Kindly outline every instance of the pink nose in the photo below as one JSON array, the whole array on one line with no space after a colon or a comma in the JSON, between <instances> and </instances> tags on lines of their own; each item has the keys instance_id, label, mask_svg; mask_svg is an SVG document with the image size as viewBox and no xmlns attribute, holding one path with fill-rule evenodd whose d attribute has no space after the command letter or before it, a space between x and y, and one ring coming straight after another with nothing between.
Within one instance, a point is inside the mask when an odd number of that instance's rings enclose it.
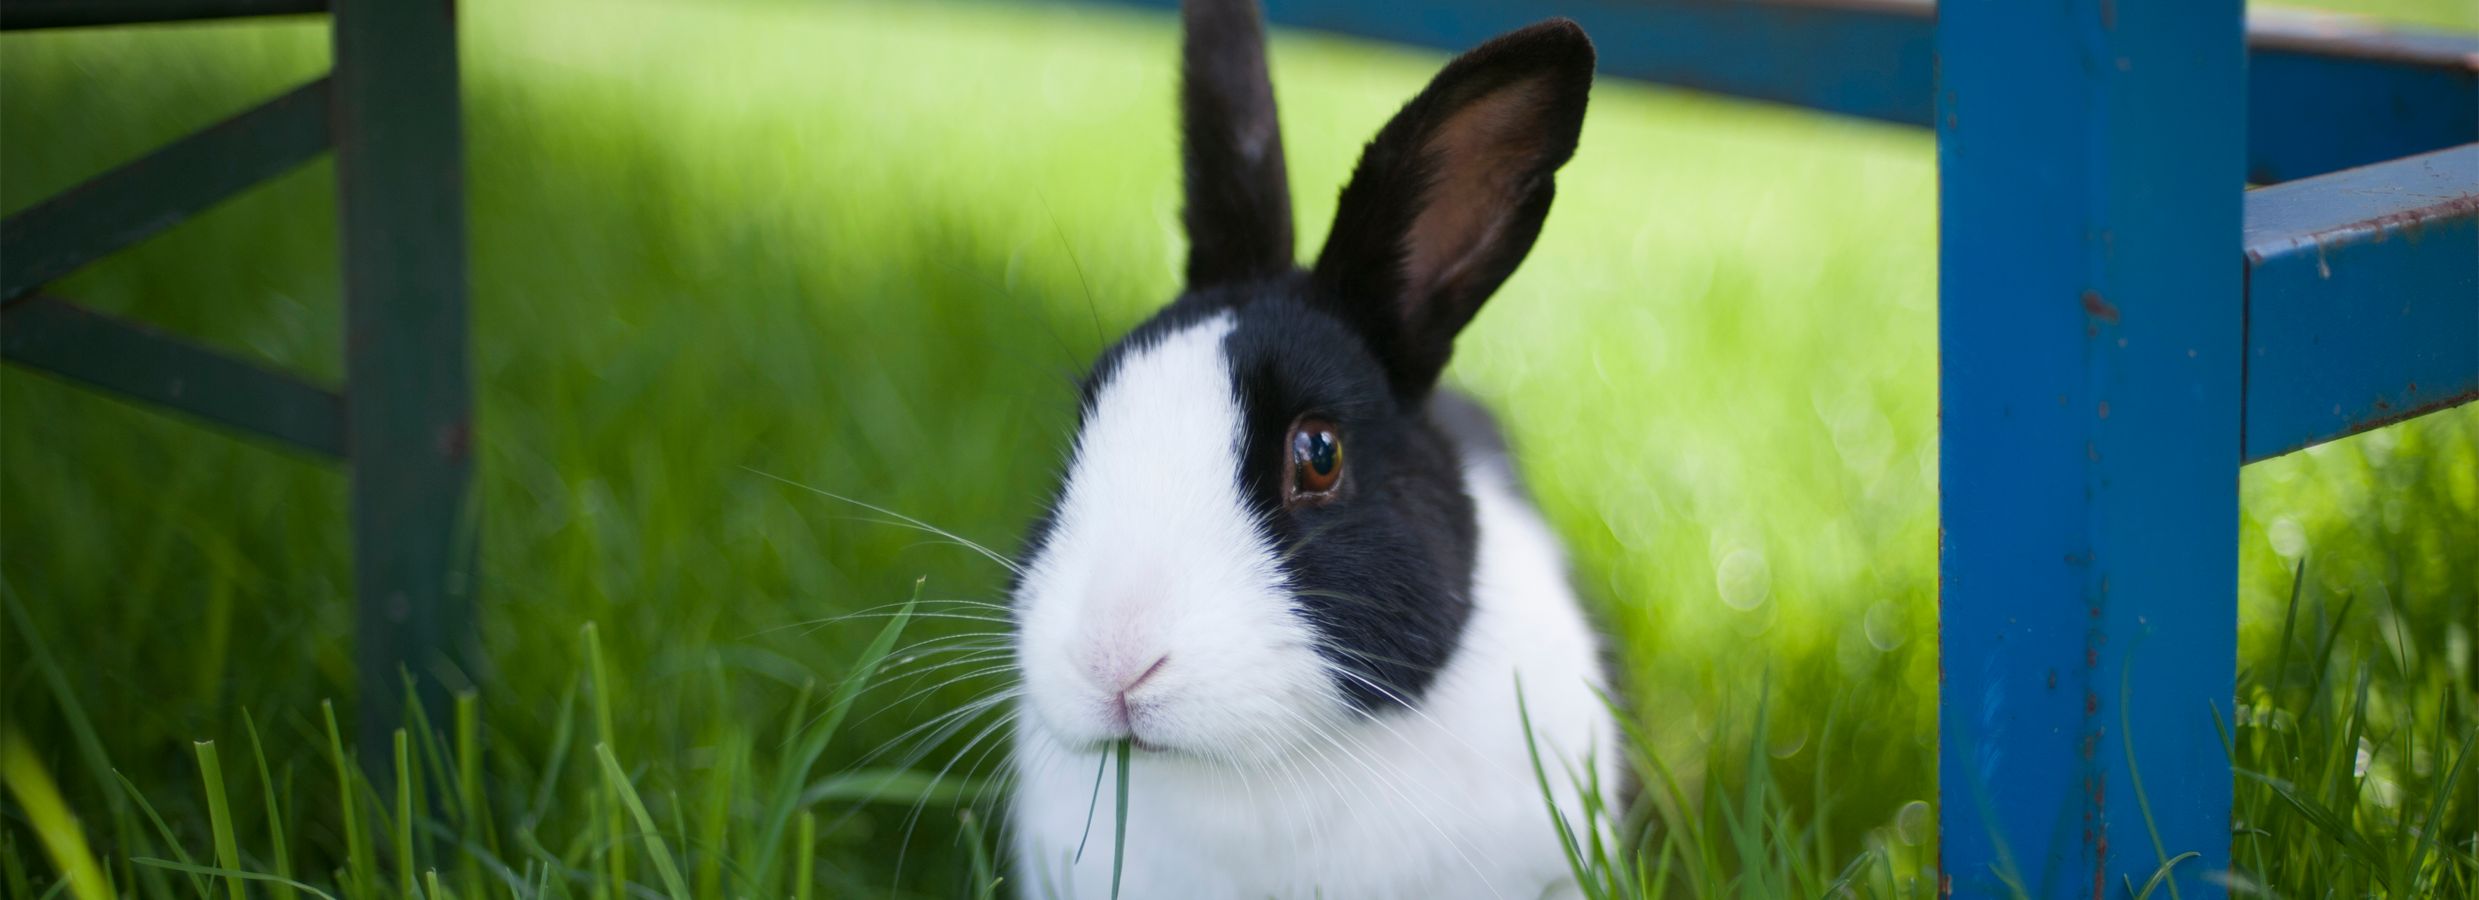
<instances>
[{"instance_id":1,"label":"pink nose","mask_svg":"<svg viewBox=\"0 0 2479 900\"><path fill-rule=\"evenodd\" d=\"M1155 660L1133 678L1126 681L1113 695L1113 723L1123 730L1131 726L1131 713L1129 701L1129 695L1163 668L1167 660L1167 653Z\"/></svg>"}]
</instances>

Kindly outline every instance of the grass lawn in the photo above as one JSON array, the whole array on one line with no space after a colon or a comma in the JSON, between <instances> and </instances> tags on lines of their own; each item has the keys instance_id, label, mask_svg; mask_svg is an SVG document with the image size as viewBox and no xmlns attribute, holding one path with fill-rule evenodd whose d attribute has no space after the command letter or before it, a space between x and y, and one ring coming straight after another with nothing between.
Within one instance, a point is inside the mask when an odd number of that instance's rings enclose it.
<instances>
[{"instance_id":1,"label":"grass lawn","mask_svg":"<svg viewBox=\"0 0 2479 900\"><path fill-rule=\"evenodd\" d=\"M990 717L940 717L999 686L989 624L953 601L998 600L998 565L795 485L866 499L1006 551L1041 502L1066 441L1077 369L1175 290L1179 263L1171 17L1107 6L538 0L464 3L485 672L458 721L416 724L391 760L426 790L337 789L342 761L324 701L350 730L353 681L344 480L326 467L8 368L0 378L0 674L9 801L0 807L0 895L57 892L56 816L75 815L97 866L121 893L186 896L240 870L350 896L413 894L951 896L984 886L1003 735ZM1816 896L1838 882L1872 895L1930 896L1935 882L1936 503L1933 140L1926 134L1604 80L1538 249L1467 332L1449 377L1495 405L1627 664L1645 756L1677 784L1654 791L1653 851L1602 873L1614 890ZM2479 726L2479 409L2465 408L2250 467L2242 475L2240 694L2223 714L2240 775L2234 887L2289 896L2470 896L2479 879L2479 774L2455 775ZM0 207L13 210L325 70L324 29L302 22L25 34L0 37ZM321 161L58 285L60 293L329 381L340 378L332 166ZM1272 51L1304 249L1317 246L1358 147L1441 63L1435 54L1279 31ZM2383 15L2479 30L2479 8L2404 0Z\"/></svg>"}]
</instances>

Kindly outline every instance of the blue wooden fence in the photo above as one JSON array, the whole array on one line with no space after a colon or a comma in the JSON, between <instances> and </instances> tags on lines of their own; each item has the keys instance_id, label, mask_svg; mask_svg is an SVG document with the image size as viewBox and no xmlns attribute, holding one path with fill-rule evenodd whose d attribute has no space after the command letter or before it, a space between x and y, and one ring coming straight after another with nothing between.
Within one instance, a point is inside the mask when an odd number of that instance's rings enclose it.
<instances>
[{"instance_id":1,"label":"blue wooden fence","mask_svg":"<svg viewBox=\"0 0 2479 900\"><path fill-rule=\"evenodd\" d=\"M1966 0L1489 0L1267 0L1274 22L1457 51L1551 13L1578 19L1597 41L1605 73L1937 129L1940 166L1941 839L1945 889L1961 896L2113 897L2186 851L2173 876L2187 897L2221 892L2206 876L2230 868L2232 773L2212 720L2234 693L2238 466L2479 397L2479 39L2382 30L2327 17L2248 18L2241 1Z\"/></svg>"}]
</instances>

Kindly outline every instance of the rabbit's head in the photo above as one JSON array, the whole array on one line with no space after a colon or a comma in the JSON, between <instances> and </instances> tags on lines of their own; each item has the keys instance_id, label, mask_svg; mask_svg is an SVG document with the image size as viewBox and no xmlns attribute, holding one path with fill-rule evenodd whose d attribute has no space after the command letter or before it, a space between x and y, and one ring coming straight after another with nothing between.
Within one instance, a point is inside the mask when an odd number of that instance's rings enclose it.
<instances>
[{"instance_id":1,"label":"rabbit's head","mask_svg":"<svg viewBox=\"0 0 2479 900\"><path fill-rule=\"evenodd\" d=\"M1501 36L1450 63L1368 143L1313 268L1296 265L1283 151L1254 3L1188 3L1181 107L1189 252L1184 293L1102 355L1083 384L1080 427L1056 499L1029 536L1014 599L1031 726L1074 748L1131 738L1142 748L1237 761L1282 755L1362 714L1415 705L1467 638L1476 526L1457 448L1432 419L1429 400L1457 334L1527 254L1551 206L1554 173L1575 150L1592 78L1593 47L1572 21L1551 20Z\"/></svg>"}]
</instances>

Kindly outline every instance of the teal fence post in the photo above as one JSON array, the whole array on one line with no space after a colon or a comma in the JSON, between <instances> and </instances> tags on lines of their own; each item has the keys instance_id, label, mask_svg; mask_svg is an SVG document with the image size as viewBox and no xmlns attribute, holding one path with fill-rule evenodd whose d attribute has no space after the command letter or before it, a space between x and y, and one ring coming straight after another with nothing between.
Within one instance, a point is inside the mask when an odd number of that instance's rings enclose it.
<instances>
[{"instance_id":1,"label":"teal fence post","mask_svg":"<svg viewBox=\"0 0 2479 900\"><path fill-rule=\"evenodd\" d=\"M362 747L383 747L389 732L403 723L404 676L411 675L427 710L443 711L444 685L470 683L470 595L477 546L469 518L473 431L467 340L467 262L456 28L452 1L337 0L333 7L333 114L346 311L346 434L351 484Z\"/></svg>"}]
</instances>

